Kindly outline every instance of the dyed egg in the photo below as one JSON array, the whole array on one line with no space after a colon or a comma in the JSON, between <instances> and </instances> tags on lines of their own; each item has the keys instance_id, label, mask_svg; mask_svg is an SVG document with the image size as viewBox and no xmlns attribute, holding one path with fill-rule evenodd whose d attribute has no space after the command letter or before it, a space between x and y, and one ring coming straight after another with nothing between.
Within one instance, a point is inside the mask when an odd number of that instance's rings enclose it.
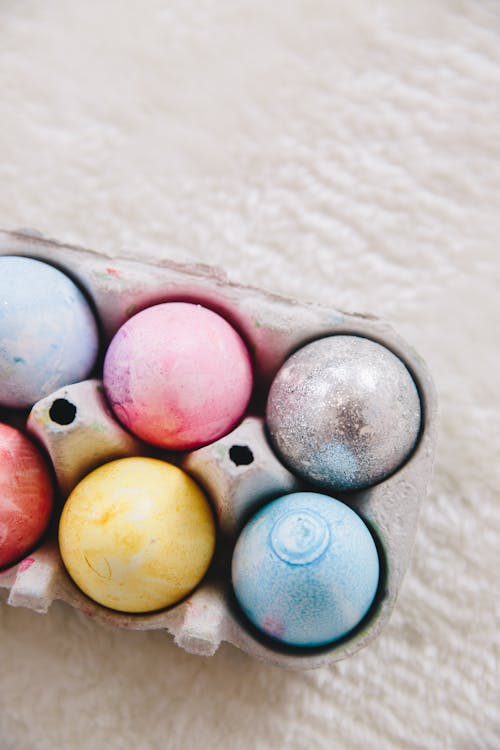
<instances>
[{"instance_id":1,"label":"dyed egg","mask_svg":"<svg viewBox=\"0 0 500 750\"><path fill-rule=\"evenodd\" d=\"M0 424L0 568L8 566L19 560L31 550L43 535L49 523L53 506L53 488L51 475L45 460L32 442L19 431L5 424Z\"/></svg>"},{"instance_id":2,"label":"dyed egg","mask_svg":"<svg viewBox=\"0 0 500 750\"><path fill-rule=\"evenodd\" d=\"M211 509L205 496L196 483L184 472L171 464L152 458L133 457L116 460L99 467L84 478L71 493L63 509L59 529L59 542L62 559L70 576L81 590L96 602L111 609L126 612L147 612L165 608L179 601L194 589L206 573L214 552L215 530Z\"/></svg>"},{"instance_id":3,"label":"dyed egg","mask_svg":"<svg viewBox=\"0 0 500 750\"><path fill-rule=\"evenodd\" d=\"M187 303L164 303L143 310L124 324L115 335L106 354L104 366L104 383L107 395L115 414L128 429L147 442L168 449L178 450L195 448L218 439L231 430L244 414L251 395L253 380L250 356L240 336L221 316L201 306Z\"/></svg>"},{"instance_id":4,"label":"dyed egg","mask_svg":"<svg viewBox=\"0 0 500 750\"><path fill-rule=\"evenodd\" d=\"M93 368L98 352L98 330L92 311L84 296L71 279L51 265L29 258L3 255L0 259L0 404L12 408L25 408L62 386L84 379Z\"/></svg>"},{"instance_id":5,"label":"dyed egg","mask_svg":"<svg viewBox=\"0 0 500 750\"><path fill-rule=\"evenodd\" d=\"M402 465L413 450L419 435L421 417L420 400L413 378L401 360L385 347L371 340L357 336L337 335L317 340L301 348L286 361L274 379L269 393L266 416L270 436L277 453L289 468L307 481L332 490L355 490L372 485L388 477Z\"/></svg>"},{"instance_id":6,"label":"dyed egg","mask_svg":"<svg viewBox=\"0 0 500 750\"><path fill-rule=\"evenodd\" d=\"M374 600L379 581L379 562L375 543L367 527L358 515L342 502L325 495L308 492L301 492L283 496L263 507L244 528L235 547L232 563L232 578L235 595L244 613L257 629L279 642L296 647L315 647L331 643L346 635L362 621Z\"/></svg>"}]
</instances>

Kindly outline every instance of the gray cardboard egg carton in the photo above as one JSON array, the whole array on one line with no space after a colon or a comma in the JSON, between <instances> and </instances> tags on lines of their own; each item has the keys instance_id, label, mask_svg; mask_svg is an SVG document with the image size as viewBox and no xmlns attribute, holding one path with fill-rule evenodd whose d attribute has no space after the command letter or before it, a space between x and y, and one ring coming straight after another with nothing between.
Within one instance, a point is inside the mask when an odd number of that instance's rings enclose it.
<instances>
[{"instance_id":1,"label":"gray cardboard egg carton","mask_svg":"<svg viewBox=\"0 0 500 750\"><path fill-rule=\"evenodd\" d=\"M116 457L138 453L162 457L180 465L204 487L212 502L219 528L215 558L207 577L187 599L165 611L143 615L118 613L102 607L85 596L69 578L61 562L56 539L57 519L42 544L16 565L0 574L0 586L8 589L8 603L46 613L52 601L60 598L101 623L137 630L165 629L172 634L177 644L193 654L213 655L222 641L228 641L260 660L286 668L312 668L326 665L355 653L379 634L389 617L410 558L416 531L419 503L425 495L432 468L436 428L436 403L434 385L423 361L386 323L368 315L354 314L288 299L261 290L231 283L221 271L206 266L181 264L168 260L149 264L124 257L116 258L46 240L32 232L0 233L0 254L31 256L51 263L72 276L93 302L101 323L103 349L120 326L136 311L157 302L173 300L196 301L222 314L241 332L250 349L255 367L255 397L249 414L233 432L210 445L186 454L160 452L136 441L117 426L108 409L98 379L64 388L35 406L29 420L30 432L45 446L52 459L61 492L61 502L80 477L96 465ZM343 639L326 647L299 650L277 646L247 627L234 605L230 581L230 554L239 530L251 514L267 500L304 487L277 459L267 441L263 416L266 392L277 370L291 353L308 342L329 334L363 335L388 347L406 363L414 378L420 394L423 419L418 445L408 460L393 476L370 488L341 497L369 524L379 541L381 580L375 602L361 626ZM65 399L77 407L72 424L62 425L50 421L50 405L55 397ZM87 433L89 422L102 420L103 443L96 446ZM5 412L0 418L24 429L27 425Z\"/></svg>"}]
</instances>

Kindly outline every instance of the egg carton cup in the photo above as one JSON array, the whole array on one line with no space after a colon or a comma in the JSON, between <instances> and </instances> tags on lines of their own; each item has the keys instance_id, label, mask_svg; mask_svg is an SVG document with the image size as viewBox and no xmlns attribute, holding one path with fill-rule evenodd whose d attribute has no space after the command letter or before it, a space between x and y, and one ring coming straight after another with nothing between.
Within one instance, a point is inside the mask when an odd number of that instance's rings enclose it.
<instances>
[{"instance_id":1,"label":"egg carton cup","mask_svg":"<svg viewBox=\"0 0 500 750\"><path fill-rule=\"evenodd\" d=\"M204 488L210 499L219 526L215 558L204 580L185 600L164 611L146 614L123 614L98 605L79 590L64 569L57 542L57 516L41 544L20 562L0 573L0 586L8 590L7 603L45 613L57 598L104 624L136 630L167 630L185 651L204 656L213 655L224 640L265 662L290 669L307 669L327 665L357 652L381 632L390 615L410 559L416 531L419 506L431 475L436 433L436 397L432 379L421 357L384 322L370 315L351 313L286 298L262 290L230 282L222 271L204 265L179 263L166 259L150 263L123 256L118 258L48 240L33 232L0 232L0 255L28 256L52 264L70 276L88 296L100 321L102 351L122 324L141 309L165 301L188 301L203 304L225 317L241 333L252 355L255 379L254 396L245 419L231 433L209 445L190 452L171 453L148 446L132 437L112 417L100 383L102 357L91 380L67 386L37 403L29 416L6 410L0 414L0 420L21 428L42 444L50 456L60 490L59 509L71 488L92 468L114 458L129 455L148 455L163 458L182 467ZM264 417L266 394L278 369L293 352L314 340L333 334L347 334L367 337L387 347L403 361L414 378L421 401L422 423L417 445L402 467L387 479L365 490L336 495L359 514L375 535L381 564L380 582L375 601L362 623L344 638L324 647L302 649L281 646L250 627L236 606L230 580L230 558L239 531L250 516L267 501L296 490L311 489L281 464L268 442ZM51 407L56 400L75 408L73 419L65 425L51 419Z\"/></svg>"}]
</instances>

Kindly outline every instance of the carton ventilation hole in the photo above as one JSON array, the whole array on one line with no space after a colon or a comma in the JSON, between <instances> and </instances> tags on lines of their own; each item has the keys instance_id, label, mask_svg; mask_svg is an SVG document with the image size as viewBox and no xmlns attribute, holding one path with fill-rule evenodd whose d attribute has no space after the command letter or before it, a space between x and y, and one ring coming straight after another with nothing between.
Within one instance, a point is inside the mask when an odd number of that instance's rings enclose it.
<instances>
[{"instance_id":1,"label":"carton ventilation hole","mask_svg":"<svg viewBox=\"0 0 500 750\"><path fill-rule=\"evenodd\" d=\"M251 464L254 459L253 453L248 446L233 445L229 451L229 456L231 460L236 466L247 465Z\"/></svg>"},{"instance_id":2,"label":"carton ventilation hole","mask_svg":"<svg viewBox=\"0 0 500 750\"><path fill-rule=\"evenodd\" d=\"M49 411L50 420L60 425L68 425L72 423L76 417L77 407L66 399L56 399L53 403Z\"/></svg>"}]
</instances>

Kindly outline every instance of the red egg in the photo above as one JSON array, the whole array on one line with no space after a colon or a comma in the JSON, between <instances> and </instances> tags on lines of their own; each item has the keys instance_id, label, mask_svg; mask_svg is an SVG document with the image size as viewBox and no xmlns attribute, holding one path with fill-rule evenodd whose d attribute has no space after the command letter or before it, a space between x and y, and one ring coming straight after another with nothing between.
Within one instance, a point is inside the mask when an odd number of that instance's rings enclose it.
<instances>
[{"instance_id":1,"label":"red egg","mask_svg":"<svg viewBox=\"0 0 500 750\"><path fill-rule=\"evenodd\" d=\"M18 430L0 422L0 568L4 568L18 561L33 548L42 536L48 526L53 508L54 494L51 473L41 453L31 441Z\"/></svg>"}]
</instances>

